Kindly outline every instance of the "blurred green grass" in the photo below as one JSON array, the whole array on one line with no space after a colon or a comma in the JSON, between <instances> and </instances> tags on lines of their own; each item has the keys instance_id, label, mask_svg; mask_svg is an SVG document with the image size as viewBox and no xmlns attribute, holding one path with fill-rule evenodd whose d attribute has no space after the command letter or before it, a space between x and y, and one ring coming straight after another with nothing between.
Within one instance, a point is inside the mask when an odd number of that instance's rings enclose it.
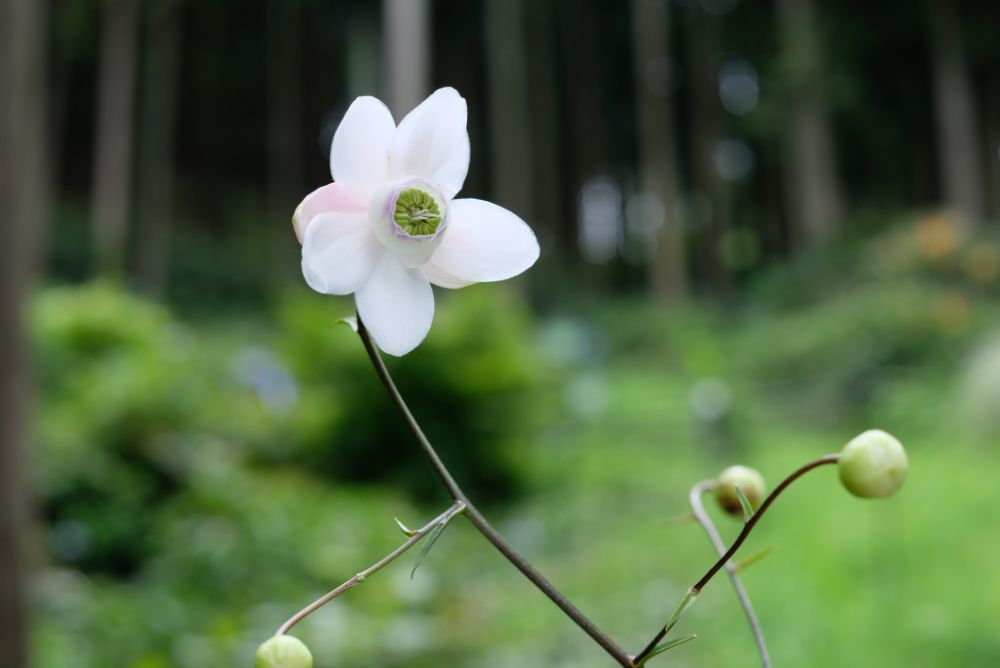
<instances>
[{"instance_id":1,"label":"blurred green grass","mask_svg":"<svg viewBox=\"0 0 1000 668\"><path fill-rule=\"evenodd\" d=\"M711 546L697 525L667 526L664 520L685 512L689 486L737 461L759 468L772 485L804 461L835 450L866 427L883 427L901 438L911 456L911 476L899 496L877 502L856 500L841 489L831 466L803 478L763 520L742 554L775 545L776 552L744 574L777 666L992 666L1000 663L1000 582L993 565L1000 543L995 524L999 381L976 371L994 368L1000 311L992 285L959 270L962 244L928 255L918 242L928 221L920 222L861 248L855 257L876 257L891 246L893 261L855 263L864 270L805 277L794 268L760 283L759 292L736 314L695 307L667 312L638 301L605 301L533 321L522 298L486 285L444 296L431 336L411 357L390 362L399 386L461 480L491 502L488 511L502 532L590 616L633 652L646 642L712 560ZM249 666L254 648L294 611L382 556L401 540L392 516L416 526L448 505L366 364L360 344L347 328L333 325L351 305L296 292L281 298L270 316L208 323L183 322L164 309L100 284L46 289L35 300L33 321L40 390L34 467L46 561L36 584L35 664L44 668ZM296 627L315 653L317 666L608 666L610 660L460 519L451 526L411 581L411 554ZM700 638L656 661L661 665L757 666L754 644L725 578L712 582L676 630ZM715 512L724 535L733 538L739 526Z\"/></svg>"}]
</instances>

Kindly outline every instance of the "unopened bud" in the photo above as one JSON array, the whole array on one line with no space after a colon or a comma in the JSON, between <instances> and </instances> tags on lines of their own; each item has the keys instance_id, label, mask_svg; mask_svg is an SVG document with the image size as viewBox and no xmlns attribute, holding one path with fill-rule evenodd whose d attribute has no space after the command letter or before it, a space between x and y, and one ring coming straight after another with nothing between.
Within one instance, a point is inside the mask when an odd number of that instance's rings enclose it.
<instances>
[{"instance_id":1,"label":"unopened bud","mask_svg":"<svg viewBox=\"0 0 1000 668\"><path fill-rule=\"evenodd\" d=\"M740 489L753 510L757 509L765 496L766 484L764 478L757 470L741 465L736 465L726 468L718 477L715 492L716 499L720 505L727 513L738 516L743 515L743 509L736 487Z\"/></svg>"},{"instance_id":2,"label":"unopened bud","mask_svg":"<svg viewBox=\"0 0 1000 668\"><path fill-rule=\"evenodd\" d=\"M254 668L313 668L313 659L308 647L300 640L290 635L277 635L262 643L256 652Z\"/></svg>"},{"instance_id":3,"label":"unopened bud","mask_svg":"<svg viewBox=\"0 0 1000 668\"><path fill-rule=\"evenodd\" d=\"M839 475L842 483L853 495L864 498L878 498L891 495L901 487L907 474L908 462L905 450L898 440L891 435L881 430L869 430L852 439L841 452L839 462Z\"/></svg>"}]
</instances>

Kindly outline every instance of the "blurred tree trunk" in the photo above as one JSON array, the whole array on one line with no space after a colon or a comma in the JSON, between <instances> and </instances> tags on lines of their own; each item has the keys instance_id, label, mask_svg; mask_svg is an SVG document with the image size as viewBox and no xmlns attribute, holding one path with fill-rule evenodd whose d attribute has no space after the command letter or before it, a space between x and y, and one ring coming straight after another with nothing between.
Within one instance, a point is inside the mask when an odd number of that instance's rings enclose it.
<instances>
[{"instance_id":1,"label":"blurred tree trunk","mask_svg":"<svg viewBox=\"0 0 1000 668\"><path fill-rule=\"evenodd\" d=\"M26 350L23 331L23 300L33 263L38 233L44 223L46 206L45 127L45 69L43 28L47 4L38 0L0 0L0 89L5 97L0 107L0 279L0 664L6 668L24 668L28 665L27 564L29 518L25 463L27 385Z\"/></svg>"},{"instance_id":2,"label":"blurred tree trunk","mask_svg":"<svg viewBox=\"0 0 1000 668\"><path fill-rule=\"evenodd\" d=\"M927 14L933 87L937 119L940 177L945 201L948 206L973 222L981 222L985 216L985 201L981 160L981 145L976 121L974 97L963 50L960 26L954 3L950 0L928 0Z\"/></svg>"},{"instance_id":3,"label":"blurred tree trunk","mask_svg":"<svg viewBox=\"0 0 1000 668\"><path fill-rule=\"evenodd\" d=\"M572 202L574 215L563 216L557 239L557 247L561 249L580 249L580 196L582 187L591 179L604 173L607 156L603 109L602 104L606 97L602 63L603 35L598 12L599 5L592 1L564 0L556 5L555 13L562 59L567 65L564 71L567 89L565 95L567 100L566 115L568 124L567 145L560 168L569 175L566 185L565 201ZM592 265L579 265L582 253L563 253L563 259L576 266L570 269L571 275L582 269L586 275L600 279L604 272L595 272Z\"/></svg>"},{"instance_id":4,"label":"blurred tree trunk","mask_svg":"<svg viewBox=\"0 0 1000 668\"><path fill-rule=\"evenodd\" d=\"M986 108L987 120L987 168L986 172L987 184L986 191L989 195L988 212L989 218L994 221L1000 221L1000 81L994 80L988 83Z\"/></svg>"},{"instance_id":5,"label":"blurred tree trunk","mask_svg":"<svg viewBox=\"0 0 1000 668\"><path fill-rule=\"evenodd\" d=\"M523 0L486 0L484 10L489 112L491 136L492 170L492 197L500 204L512 210L527 220L532 219L532 186L534 182L529 130L531 125L529 116L524 11Z\"/></svg>"},{"instance_id":6,"label":"blurred tree trunk","mask_svg":"<svg viewBox=\"0 0 1000 668\"><path fill-rule=\"evenodd\" d=\"M560 159L561 137L559 115L558 79L556 70L557 50L553 39L557 29L554 19L554 8L551 2L528 2L526 6L530 55L528 72L530 123L523 131L528 133L531 143L534 172L534 187L535 201L531 209L535 218L529 222L536 231L543 248L558 248L559 231L565 228L563 198L565 183L565 168ZM568 246L562 248L572 248L576 238L570 237Z\"/></svg>"},{"instance_id":7,"label":"blurred tree trunk","mask_svg":"<svg viewBox=\"0 0 1000 668\"><path fill-rule=\"evenodd\" d=\"M267 4L267 38L268 162L267 166L269 223L266 236L272 240L268 248L282 248L291 242L290 221L292 213L304 193L302 168L303 142L302 103L303 94L302 73L302 38L303 28L302 3L283 0L269 0ZM271 262L272 276L279 281L289 267L283 266L286 254L269 252L265 249Z\"/></svg>"},{"instance_id":8,"label":"blurred tree trunk","mask_svg":"<svg viewBox=\"0 0 1000 668\"><path fill-rule=\"evenodd\" d=\"M397 121L423 100L430 88L430 47L431 33L429 0L383 0L383 44L385 51L385 75L388 105Z\"/></svg>"},{"instance_id":9,"label":"blurred tree trunk","mask_svg":"<svg viewBox=\"0 0 1000 668\"><path fill-rule=\"evenodd\" d=\"M378 26L377 6L363 5L354 7L349 16L350 25L347 36L347 91L349 99L372 94L378 87L380 76L380 38Z\"/></svg>"},{"instance_id":10,"label":"blurred tree trunk","mask_svg":"<svg viewBox=\"0 0 1000 668\"><path fill-rule=\"evenodd\" d=\"M821 245L836 235L843 213L842 197L837 174L835 153L826 100L822 85L823 53L813 0L779 0L778 17L791 95L791 133L786 166L788 208L796 237L808 247Z\"/></svg>"},{"instance_id":11,"label":"blurred tree trunk","mask_svg":"<svg viewBox=\"0 0 1000 668\"><path fill-rule=\"evenodd\" d=\"M690 75L690 121L693 197L689 205L694 235L698 241L701 268L707 289L717 296L727 295L729 287L728 272L722 258L722 243L729 226L728 187L715 169L713 154L720 139L721 127L721 104L718 94L718 59L721 51L719 18L700 5L689 8L689 21L687 35L687 64Z\"/></svg>"},{"instance_id":12,"label":"blurred tree trunk","mask_svg":"<svg viewBox=\"0 0 1000 668\"><path fill-rule=\"evenodd\" d=\"M147 26L148 32L142 76L139 149L135 278L138 288L153 295L162 295L166 289L171 224L174 210L174 152L179 64L180 15L180 0L162 0L148 6Z\"/></svg>"},{"instance_id":13,"label":"blurred tree trunk","mask_svg":"<svg viewBox=\"0 0 1000 668\"><path fill-rule=\"evenodd\" d=\"M676 214L678 190L673 110L668 92L652 88L649 81L650 67L658 61L666 64L669 52L669 7L666 0L633 0L631 8L639 158L639 187L642 195L654 198L662 205L662 218L647 223L659 229L652 241L655 245L655 252L650 263L649 286L654 298L662 302L674 302L682 299L686 292L686 264L683 228Z\"/></svg>"},{"instance_id":14,"label":"blurred tree trunk","mask_svg":"<svg viewBox=\"0 0 1000 668\"><path fill-rule=\"evenodd\" d=\"M97 269L100 274L117 278L123 274L131 190L133 103L135 80L137 0L105 0L101 34L101 50L99 71L93 201L93 226Z\"/></svg>"}]
</instances>

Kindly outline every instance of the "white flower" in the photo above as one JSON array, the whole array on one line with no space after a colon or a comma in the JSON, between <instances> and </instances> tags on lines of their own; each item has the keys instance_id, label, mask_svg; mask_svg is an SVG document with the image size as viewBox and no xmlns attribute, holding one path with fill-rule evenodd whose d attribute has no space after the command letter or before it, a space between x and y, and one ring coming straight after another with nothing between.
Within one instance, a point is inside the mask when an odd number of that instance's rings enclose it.
<instances>
[{"instance_id":1,"label":"white flower","mask_svg":"<svg viewBox=\"0 0 1000 668\"><path fill-rule=\"evenodd\" d=\"M518 216L495 204L476 199L453 199L462 187L468 170L470 153L465 100L452 88L441 88L428 97L396 126L386 105L372 97L360 97L350 106L334 136L331 152L331 170L334 182L309 194L296 209L292 222L301 245L304 280L317 292L338 295L354 294L358 313L380 348L391 355L405 355L426 337L433 319L434 301L431 283L444 288L458 288L477 282L505 280L524 271L535 262L540 252L533 232Z\"/></svg>"}]
</instances>

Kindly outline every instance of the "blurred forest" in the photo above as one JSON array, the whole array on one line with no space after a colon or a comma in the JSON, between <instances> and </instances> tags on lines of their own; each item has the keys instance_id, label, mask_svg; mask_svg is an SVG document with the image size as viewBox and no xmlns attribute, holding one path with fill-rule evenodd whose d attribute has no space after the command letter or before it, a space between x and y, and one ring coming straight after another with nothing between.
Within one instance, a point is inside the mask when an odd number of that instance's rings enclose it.
<instances>
[{"instance_id":1,"label":"blurred forest","mask_svg":"<svg viewBox=\"0 0 1000 668\"><path fill-rule=\"evenodd\" d=\"M256 644L306 601L369 564L397 541L391 523L436 515L445 502L347 329L333 326L353 305L308 293L289 217L302 196L327 182L332 133L354 97L373 93L399 118L438 86L454 86L468 100L472 163L462 196L490 199L520 214L538 234L543 258L512 284L439 292L439 312L428 340L409 357L390 362L401 390L455 472L516 543L599 622L635 646L646 640L711 554L695 528L663 528L658 522L683 511L688 486L737 459L762 468L770 481L870 426L884 426L913 448L913 479L908 492L878 508L851 504L830 480L814 483L762 528L759 547L779 542L783 549L746 576L778 665L999 665L1000 582L989 559L1000 547L995 521L1000 349L1000 3L947 0L844 2L825 0L0 0L0 666L58 668L248 665ZM603 666L605 657L466 530L454 527L413 580L387 573L301 625L320 666ZM700 640L662 659L682 665L753 665L756 656L730 594L721 583L692 617Z\"/></svg>"}]
</instances>

